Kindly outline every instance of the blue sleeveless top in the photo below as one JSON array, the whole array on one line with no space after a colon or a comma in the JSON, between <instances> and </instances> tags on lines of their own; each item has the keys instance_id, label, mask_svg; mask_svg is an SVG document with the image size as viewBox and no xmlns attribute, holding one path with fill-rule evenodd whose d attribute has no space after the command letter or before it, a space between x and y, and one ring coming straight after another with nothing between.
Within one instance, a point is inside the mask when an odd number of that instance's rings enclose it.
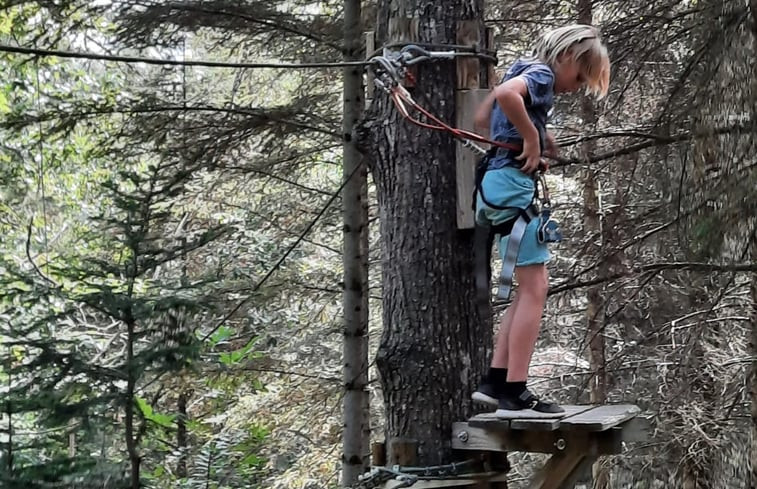
<instances>
[{"instance_id":1,"label":"blue sleeveless top","mask_svg":"<svg viewBox=\"0 0 757 489\"><path fill-rule=\"evenodd\" d=\"M525 100L526 109L529 117L539 133L541 147L543 152L545 146L546 128L548 117L554 101L554 73L550 67L537 59L522 58L516 61L507 71L502 81L503 82L518 76L522 77L527 84L528 96ZM490 122L490 134L494 140L521 145L523 144L522 137L500 108L499 103L494 101ZM523 162L512 159L518 155L506 154L500 154L490 159L489 169L497 169L507 166L521 166Z\"/></svg>"}]
</instances>

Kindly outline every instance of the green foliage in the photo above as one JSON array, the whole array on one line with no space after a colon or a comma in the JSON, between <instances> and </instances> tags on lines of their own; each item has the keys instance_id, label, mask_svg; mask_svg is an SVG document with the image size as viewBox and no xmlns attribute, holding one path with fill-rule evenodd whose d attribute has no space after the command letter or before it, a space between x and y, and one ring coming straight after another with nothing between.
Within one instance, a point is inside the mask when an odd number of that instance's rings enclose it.
<instances>
[{"instance_id":1,"label":"green foliage","mask_svg":"<svg viewBox=\"0 0 757 489\"><path fill-rule=\"evenodd\" d=\"M265 445L270 442L270 430L249 419L229 427L210 422L266 388L258 370L276 336L311 320L312 300L334 302L334 291L301 294L294 312L286 285L297 280L333 284L338 281L337 208L332 208L304 246L253 296L250 291L328 199L341 177L338 161L339 87L334 73L181 69L2 54L0 92L0 267L0 392L5 402L0 419L0 484L4 487L133 487L127 475L139 454L142 485L177 487L259 487L270 469ZM239 11L281 21L284 31L272 24L252 24L229 15L227 24L211 14L193 15L165 9L164 2L148 2L138 9L124 2L40 1L0 6L0 36L21 44L63 49L128 51L147 44L150 56L238 59L243 48L262 58L333 61L340 54L339 2L321 4L324 15L311 15L313 4L288 3L285 9L251 1ZM126 414L134 416L134 427L126 429ZM332 317L321 309L319 320ZM130 455L127 440L137 448Z\"/></svg>"},{"instance_id":2,"label":"green foliage","mask_svg":"<svg viewBox=\"0 0 757 489\"><path fill-rule=\"evenodd\" d=\"M172 415L156 413L146 400L145 400L137 396L136 401L137 407L139 411L144 419L164 428L171 428L175 426L176 415Z\"/></svg>"},{"instance_id":3,"label":"green foliage","mask_svg":"<svg viewBox=\"0 0 757 489\"><path fill-rule=\"evenodd\" d=\"M244 360L252 359L261 357L260 352L254 352L253 349L259 338L252 338L243 348L226 353L220 353L219 359L222 364L229 366L239 363Z\"/></svg>"}]
</instances>

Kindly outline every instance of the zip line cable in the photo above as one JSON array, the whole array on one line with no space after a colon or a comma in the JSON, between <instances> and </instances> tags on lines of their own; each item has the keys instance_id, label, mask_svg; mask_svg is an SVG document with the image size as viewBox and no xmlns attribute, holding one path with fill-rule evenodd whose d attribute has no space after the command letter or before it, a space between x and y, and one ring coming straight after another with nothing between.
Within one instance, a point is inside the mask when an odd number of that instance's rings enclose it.
<instances>
[{"instance_id":1,"label":"zip line cable","mask_svg":"<svg viewBox=\"0 0 757 489\"><path fill-rule=\"evenodd\" d=\"M337 62L291 63L255 63L233 62L220 62L204 60L174 60L133 56L125 56L47 49L5 45L0 44L0 52L48 57L54 57L108 61L133 64L169 65L176 66L193 66L246 69L259 69L263 68L282 69L342 68L353 66L366 66L375 63L370 60L365 61ZM470 50L465 52L449 52L456 57L481 57L492 58L491 56Z\"/></svg>"},{"instance_id":2,"label":"zip line cable","mask_svg":"<svg viewBox=\"0 0 757 489\"><path fill-rule=\"evenodd\" d=\"M160 65L220 67L239 68L268 68L293 69L362 66L373 66L377 76L373 82L389 95L400 114L410 122L425 128L446 132L461 141L468 148L481 153L486 151L474 143L483 143L510 149L516 149L511 145L486 138L478 134L452 127L441 120L415 102L400 82L409 74L408 67L424 61L438 59L450 60L459 57L493 58L491 55L478 52L474 47L465 52L456 51L464 46L446 46L454 49L446 51L429 51L419 45L406 45L397 53L384 56L373 56L365 61L326 63L237 63L182 60L166 60L151 58L105 55L90 53L53 50L0 45L0 52L30 55L110 61L129 63L140 63ZM253 294L267 281L312 229L339 195L346 185L363 165L357 166L332 195L325 205L294 242L273 266L253 288L250 295L235 306L203 339L208 338L252 298ZM425 123L410 116L405 103L423 115L431 122Z\"/></svg>"},{"instance_id":3,"label":"zip line cable","mask_svg":"<svg viewBox=\"0 0 757 489\"><path fill-rule=\"evenodd\" d=\"M496 58L487 52L481 52L476 46L411 44L403 46L400 51L391 55L371 56L369 60L361 61L322 63L245 63L219 62L200 60L171 60L152 58L108 55L102 54L10 46L0 44L0 52L38 56L42 56L110 61L126 63L140 63L156 65L222 67L244 69L267 68L282 69L339 68L354 66L372 66L378 75L374 81L377 86L389 94L398 110L409 122L426 128L447 132L461 141L464 146L479 153L485 153L485 150L474 143L482 143L509 149L517 149L511 145L489 139L475 133L455 128L441 121L416 103L400 82L410 74L408 68L423 61L443 59L450 60L459 57L474 57L496 62ZM404 102L427 117L434 124L425 124L409 115ZM447 51L427 51L432 46L438 48L447 48ZM397 46L388 44L384 50Z\"/></svg>"},{"instance_id":4,"label":"zip line cable","mask_svg":"<svg viewBox=\"0 0 757 489\"><path fill-rule=\"evenodd\" d=\"M250 69L264 68L287 69L332 68L341 68L351 66L364 66L371 63L366 61L346 62L302 63L254 63L232 62L219 62L203 60L175 60L130 56L123 56L81 52L22 47L18 46L0 45L0 52L48 57L54 57L97 60L134 64L145 64L179 66L195 66L229 68Z\"/></svg>"}]
</instances>

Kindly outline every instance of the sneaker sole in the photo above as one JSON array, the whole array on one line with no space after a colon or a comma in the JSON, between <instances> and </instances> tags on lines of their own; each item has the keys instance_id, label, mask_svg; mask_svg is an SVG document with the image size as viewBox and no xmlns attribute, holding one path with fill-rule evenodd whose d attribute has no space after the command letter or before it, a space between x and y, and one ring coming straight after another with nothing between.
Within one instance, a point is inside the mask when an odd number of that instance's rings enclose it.
<instances>
[{"instance_id":1,"label":"sneaker sole","mask_svg":"<svg viewBox=\"0 0 757 489\"><path fill-rule=\"evenodd\" d=\"M471 395L472 400L486 405L490 407L494 407L496 408L499 404L499 400L491 397L487 395L480 392L475 392Z\"/></svg>"},{"instance_id":2,"label":"sneaker sole","mask_svg":"<svg viewBox=\"0 0 757 489\"><path fill-rule=\"evenodd\" d=\"M540 412L529 409L513 410L498 409L495 413L495 417L502 419L545 419L560 418L565 416L566 412L554 413L550 413Z\"/></svg>"}]
</instances>

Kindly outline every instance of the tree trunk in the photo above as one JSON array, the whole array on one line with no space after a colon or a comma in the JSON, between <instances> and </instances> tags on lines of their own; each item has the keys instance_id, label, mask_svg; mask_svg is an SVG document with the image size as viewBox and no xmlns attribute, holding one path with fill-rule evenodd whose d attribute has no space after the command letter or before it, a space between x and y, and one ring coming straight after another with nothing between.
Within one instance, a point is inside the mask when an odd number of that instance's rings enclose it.
<instances>
[{"instance_id":1,"label":"tree trunk","mask_svg":"<svg viewBox=\"0 0 757 489\"><path fill-rule=\"evenodd\" d=\"M386 438L388 451L396 438L417 441L417 464L428 465L448 462L451 455L450 440L452 422L466 420L471 411L470 395L486 366L492 343L492 326L480 317L476 307L473 277L473 232L456 230L456 190L455 141L446 134L413 126L401 119L386 97L377 93L366 128L370 131L372 147L368 149L377 190L380 220L383 285L383 331L376 362L381 376L386 414ZM381 46L398 40L455 45L457 21L481 19L484 0L380 0L378 4L377 45ZM416 87L411 90L416 99L445 121L455 121L455 64L451 61L435 61L418 64ZM485 39L482 21L479 26L480 38Z\"/></svg>"},{"instance_id":2,"label":"tree trunk","mask_svg":"<svg viewBox=\"0 0 757 489\"><path fill-rule=\"evenodd\" d=\"M757 489L757 273L752 274L750 291L752 307L751 336L750 346L752 357L752 365L749 379L751 408L751 444L750 449L751 473L750 489ZM757 260L757 236L753 233L751 243L751 255L753 261Z\"/></svg>"},{"instance_id":3,"label":"tree trunk","mask_svg":"<svg viewBox=\"0 0 757 489\"><path fill-rule=\"evenodd\" d=\"M606 384L604 338L602 331L604 320L602 290L601 286L595 286L588 289L586 314L587 324L587 337L589 346L591 370L594 374L591 383L591 391L590 395L592 403L603 403L606 399ZM587 168L584 180L584 231L586 235L595 237L594 242L600 243L604 240L600 220L599 196L597 191L598 183L592 168ZM589 125L595 124L597 119L592 99L582 95L581 102L581 115L584 122ZM578 0L578 23L592 24L592 0ZM587 141L582 148L585 154L592 154L594 149L593 141ZM600 246L589 246L590 256L598 256L601 250ZM599 266L600 273L606 271L606 267Z\"/></svg>"},{"instance_id":4,"label":"tree trunk","mask_svg":"<svg viewBox=\"0 0 757 489\"><path fill-rule=\"evenodd\" d=\"M188 395L186 390L182 390L177 400L177 446L180 451L179 457L177 461L176 474L179 478L183 478L187 477L187 452L188 442L187 429L188 413L187 411Z\"/></svg>"},{"instance_id":5,"label":"tree trunk","mask_svg":"<svg viewBox=\"0 0 757 489\"><path fill-rule=\"evenodd\" d=\"M751 338L750 344L752 359L752 365L749 380L751 407L751 436L750 457L751 467L749 488L757 489L757 273L752 273L750 287L752 307ZM757 21L757 0L750 0L750 7L752 34L752 75L749 81L751 89L751 96L750 105L753 130L757 129L757 67ZM757 230L753 229L750 242L750 253L752 262L757 261Z\"/></svg>"},{"instance_id":6,"label":"tree trunk","mask_svg":"<svg viewBox=\"0 0 757 489\"><path fill-rule=\"evenodd\" d=\"M124 398L126 447L130 466L130 485L131 489L139 489L141 485L140 476L140 471L141 457L136 439L136 432L134 424L134 414L136 394L136 376L135 372L134 347L136 340L135 324L131 316L131 311L127 311L125 321L127 328L127 342L126 355L127 385Z\"/></svg>"},{"instance_id":7,"label":"tree trunk","mask_svg":"<svg viewBox=\"0 0 757 489\"><path fill-rule=\"evenodd\" d=\"M367 208L365 198L366 174L353 132L363 108L362 68L352 66L344 69L343 118L343 178L347 180L343 193L344 245L343 255L344 277L343 307L344 311L343 376L345 392L344 403L343 459L342 484L347 487L357 482L357 477L367 469L369 448L365 435L368 431L367 353L368 345L367 327L368 317L367 272ZM344 40L345 46L344 61L356 61L361 59L361 0L345 0Z\"/></svg>"},{"instance_id":8,"label":"tree trunk","mask_svg":"<svg viewBox=\"0 0 757 489\"><path fill-rule=\"evenodd\" d=\"M606 402L607 392L605 349L603 330L604 324L604 311L602 285L588 288L586 315L590 370L594 373L590 381L590 402L594 404L602 404ZM586 168L584 180L584 229L585 235L592 237L594 243L602 243L604 239L600 217L600 197L598 193L598 181L592 168ZM593 479L592 488L597 489L606 489L608 480L607 468L600 462L593 464L592 473L586 477ZM581 99L581 117L585 124L595 125L597 119L593 100L584 95ZM578 13L578 22L584 24L593 24L592 0L579 0L577 5ZM588 246L589 255L601 260L601 246ZM587 141L582 148L586 155L594 153L594 141ZM601 265L598 269L600 273L607 272L607 265Z\"/></svg>"}]
</instances>

